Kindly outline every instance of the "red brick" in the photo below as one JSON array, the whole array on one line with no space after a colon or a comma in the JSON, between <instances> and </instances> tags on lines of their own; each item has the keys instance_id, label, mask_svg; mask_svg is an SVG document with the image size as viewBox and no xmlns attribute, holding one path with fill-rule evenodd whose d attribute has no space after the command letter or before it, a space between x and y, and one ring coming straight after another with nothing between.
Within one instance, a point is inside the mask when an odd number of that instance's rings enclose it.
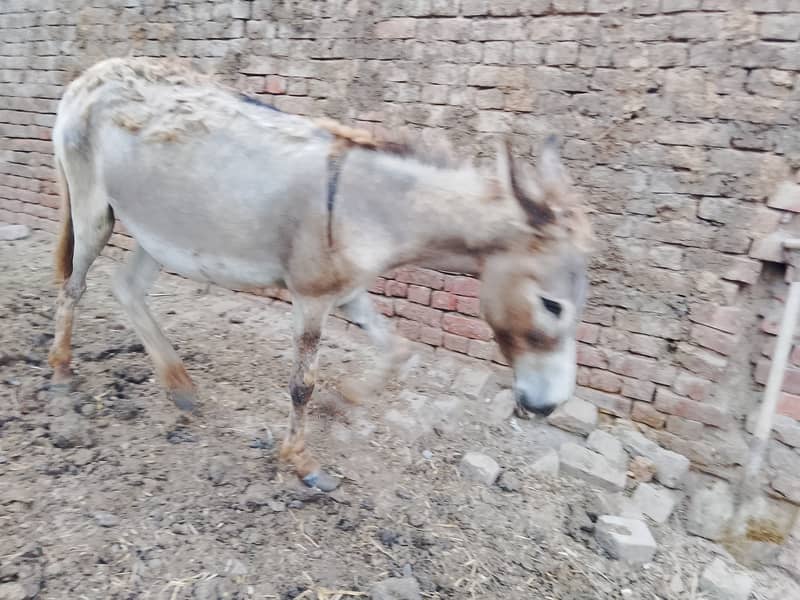
<instances>
[{"instance_id":1,"label":"red brick","mask_svg":"<svg viewBox=\"0 0 800 600\"><path fill-rule=\"evenodd\" d=\"M784 415L794 418L796 420L800 420L800 395L796 395L787 393L783 393L778 403L777 410L778 413Z\"/></svg>"},{"instance_id":2,"label":"red brick","mask_svg":"<svg viewBox=\"0 0 800 600\"><path fill-rule=\"evenodd\" d=\"M489 342L477 340L470 340L467 353L471 356L481 359L488 360L494 355L495 345L493 342Z\"/></svg>"},{"instance_id":3,"label":"red brick","mask_svg":"<svg viewBox=\"0 0 800 600\"><path fill-rule=\"evenodd\" d=\"M709 380L703 378L687 372L682 372L678 374L672 387L677 394L684 396L696 401L703 401L709 398L714 384Z\"/></svg>"},{"instance_id":4,"label":"red brick","mask_svg":"<svg viewBox=\"0 0 800 600\"><path fill-rule=\"evenodd\" d=\"M408 289L408 284L392 280L388 280L385 285L385 292L387 296L398 297L406 297Z\"/></svg>"},{"instance_id":5,"label":"red brick","mask_svg":"<svg viewBox=\"0 0 800 600\"><path fill-rule=\"evenodd\" d=\"M587 367L579 366L578 365L576 373L576 379L577 385L587 387L589 386L589 382L592 371L592 369Z\"/></svg>"},{"instance_id":6,"label":"red brick","mask_svg":"<svg viewBox=\"0 0 800 600\"><path fill-rule=\"evenodd\" d=\"M481 282L477 279L465 276L446 276L444 283L444 289L449 292L462 296L475 297L479 297L480 295Z\"/></svg>"},{"instance_id":7,"label":"red brick","mask_svg":"<svg viewBox=\"0 0 800 600\"><path fill-rule=\"evenodd\" d=\"M603 350L580 343L577 346L577 363L588 367L603 368L603 369L607 368L608 364L605 352Z\"/></svg>"},{"instance_id":8,"label":"red brick","mask_svg":"<svg viewBox=\"0 0 800 600\"><path fill-rule=\"evenodd\" d=\"M724 279L752 285L758 281L763 265L763 261L741 257L737 257L732 260L730 265L721 277Z\"/></svg>"},{"instance_id":9,"label":"red brick","mask_svg":"<svg viewBox=\"0 0 800 600\"><path fill-rule=\"evenodd\" d=\"M630 334L629 339L630 344L629 349L632 353L646 356L654 358L658 358L666 353L668 346L667 341L656 337L639 334Z\"/></svg>"},{"instance_id":10,"label":"red brick","mask_svg":"<svg viewBox=\"0 0 800 600\"><path fill-rule=\"evenodd\" d=\"M620 376L605 370L596 369L592 369L589 376L589 387L611 393L619 393L622 389L622 379Z\"/></svg>"},{"instance_id":11,"label":"red brick","mask_svg":"<svg viewBox=\"0 0 800 600\"><path fill-rule=\"evenodd\" d=\"M386 286L387 282L385 278L377 277L373 283L369 291L376 294L384 295L386 290Z\"/></svg>"},{"instance_id":12,"label":"red brick","mask_svg":"<svg viewBox=\"0 0 800 600\"><path fill-rule=\"evenodd\" d=\"M739 336L730 334L702 325L696 325L692 327L690 334L690 339L700 346L714 351L722 355L727 356L734 350L739 340Z\"/></svg>"},{"instance_id":13,"label":"red brick","mask_svg":"<svg viewBox=\"0 0 800 600\"><path fill-rule=\"evenodd\" d=\"M442 318L442 313L438 310L410 302L406 300L396 299L394 302L394 310L396 314L405 318L430 326L439 326Z\"/></svg>"},{"instance_id":14,"label":"red brick","mask_svg":"<svg viewBox=\"0 0 800 600\"><path fill-rule=\"evenodd\" d=\"M620 352L624 352L628 350L630 346L630 342L629 338L631 334L627 332L608 327L604 327L599 336L599 344L603 347L611 350L615 350Z\"/></svg>"},{"instance_id":15,"label":"red brick","mask_svg":"<svg viewBox=\"0 0 800 600\"><path fill-rule=\"evenodd\" d=\"M690 345L685 343L679 343L677 349L675 359L677 363L696 374L716 382L722 378L727 364L727 360L719 355Z\"/></svg>"},{"instance_id":16,"label":"red brick","mask_svg":"<svg viewBox=\"0 0 800 600\"><path fill-rule=\"evenodd\" d=\"M598 341L600 333L600 327L597 325L583 322L578 324L576 335L576 339L581 342L592 344L596 343Z\"/></svg>"},{"instance_id":17,"label":"red brick","mask_svg":"<svg viewBox=\"0 0 800 600\"><path fill-rule=\"evenodd\" d=\"M263 88L263 92L271 94L286 94L287 83L284 77L276 75L269 75L265 77Z\"/></svg>"},{"instance_id":18,"label":"red brick","mask_svg":"<svg viewBox=\"0 0 800 600\"><path fill-rule=\"evenodd\" d=\"M378 311L382 314L390 317L394 315L394 311L393 304L392 300L388 298L377 296L373 296L372 298Z\"/></svg>"},{"instance_id":19,"label":"red brick","mask_svg":"<svg viewBox=\"0 0 800 600\"><path fill-rule=\"evenodd\" d=\"M442 329L447 332L468 338L488 341L493 337L491 329L487 323L479 319L459 315L455 313L446 313L442 318Z\"/></svg>"},{"instance_id":20,"label":"red brick","mask_svg":"<svg viewBox=\"0 0 800 600\"><path fill-rule=\"evenodd\" d=\"M791 394L800 394L800 368L792 366L786 366L782 387L782 390ZM766 359L758 360L756 368L755 377L757 382L765 385L768 378L771 361Z\"/></svg>"},{"instance_id":21,"label":"red brick","mask_svg":"<svg viewBox=\"0 0 800 600\"><path fill-rule=\"evenodd\" d=\"M655 406L659 411L697 421L723 429L729 428L732 422L731 416L715 406L694 401L677 395L663 388L659 388L656 393Z\"/></svg>"},{"instance_id":22,"label":"red brick","mask_svg":"<svg viewBox=\"0 0 800 600\"><path fill-rule=\"evenodd\" d=\"M444 310L456 310L457 304L457 298L455 295L448 292L440 291L433 291L431 298L431 307Z\"/></svg>"},{"instance_id":23,"label":"red brick","mask_svg":"<svg viewBox=\"0 0 800 600\"><path fill-rule=\"evenodd\" d=\"M671 415L667 418L666 427L667 431L684 438L691 439L698 439L702 436L704 428L703 423L687 419L675 415Z\"/></svg>"},{"instance_id":24,"label":"red brick","mask_svg":"<svg viewBox=\"0 0 800 600\"><path fill-rule=\"evenodd\" d=\"M417 341L419 338L421 328L421 324L418 322L405 319L395 319L397 332L404 337L413 341Z\"/></svg>"},{"instance_id":25,"label":"red brick","mask_svg":"<svg viewBox=\"0 0 800 600\"><path fill-rule=\"evenodd\" d=\"M443 333L443 346L448 349L454 351L466 354L468 350L470 340L462 336L455 335L448 333Z\"/></svg>"},{"instance_id":26,"label":"red brick","mask_svg":"<svg viewBox=\"0 0 800 600\"><path fill-rule=\"evenodd\" d=\"M632 402L630 399L596 390L579 386L576 390L576 396L593 404L600 410L618 417L626 418L630 417Z\"/></svg>"},{"instance_id":27,"label":"red brick","mask_svg":"<svg viewBox=\"0 0 800 600\"><path fill-rule=\"evenodd\" d=\"M457 296L457 310L461 313L473 316L480 316L480 302L478 298L473 297Z\"/></svg>"},{"instance_id":28,"label":"red brick","mask_svg":"<svg viewBox=\"0 0 800 600\"><path fill-rule=\"evenodd\" d=\"M706 303L693 305L690 310L689 318L693 322L725 332L733 334L741 332L744 324L745 314L741 308L735 307L724 307Z\"/></svg>"},{"instance_id":29,"label":"red brick","mask_svg":"<svg viewBox=\"0 0 800 600\"><path fill-rule=\"evenodd\" d=\"M404 283L417 285L427 287L433 290L439 290L443 288L444 284L445 276L442 274L432 270L412 267L402 268L397 270L395 276L396 280Z\"/></svg>"},{"instance_id":30,"label":"red brick","mask_svg":"<svg viewBox=\"0 0 800 600\"><path fill-rule=\"evenodd\" d=\"M790 359L792 364L796 366L800 366L800 346L795 346L792 351ZM771 356L771 352L770 354L767 356Z\"/></svg>"},{"instance_id":31,"label":"red brick","mask_svg":"<svg viewBox=\"0 0 800 600\"><path fill-rule=\"evenodd\" d=\"M582 320L586 322L606 326L610 326L613 324L614 312L614 308L603 306L588 306L583 310Z\"/></svg>"},{"instance_id":32,"label":"red brick","mask_svg":"<svg viewBox=\"0 0 800 600\"><path fill-rule=\"evenodd\" d=\"M663 428L666 421L666 415L659 412L649 403L643 402L634 402L631 415L631 420L643 423L653 428L658 429Z\"/></svg>"},{"instance_id":33,"label":"red brick","mask_svg":"<svg viewBox=\"0 0 800 600\"><path fill-rule=\"evenodd\" d=\"M505 356L502 353L497 345L495 344L493 356L491 361L498 363L502 365L509 366L509 363Z\"/></svg>"},{"instance_id":34,"label":"red brick","mask_svg":"<svg viewBox=\"0 0 800 600\"><path fill-rule=\"evenodd\" d=\"M408 289L407 296L410 301L424 305L429 305L431 297L431 292L430 288L421 286L411 285Z\"/></svg>"},{"instance_id":35,"label":"red brick","mask_svg":"<svg viewBox=\"0 0 800 600\"><path fill-rule=\"evenodd\" d=\"M398 39L409 39L415 37L416 25L416 19L405 17L398 17L379 22L375 27L374 33L377 38Z\"/></svg>"},{"instance_id":36,"label":"red brick","mask_svg":"<svg viewBox=\"0 0 800 600\"><path fill-rule=\"evenodd\" d=\"M614 353L609 358L609 370L626 376L644 380L649 380L658 362L650 358L627 354L622 354Z\"/></svg>"},{"instance_id":37,"label":"red brick","mask_svg":"<svg viewBox=\"0 0 800 600\"><path fill-rule=\"evenodd\" d=\"M622 396L627 397L646 402L652 402L656 387L655 383L648 381L644 381L631 378L623 378Z\"/></svg>"},{"instance_id":38,"label":"red brick","mask_svg":"<svg viewBox=\"0 0 800 600\"><path fill-rule=\"evenodd\" d=\"M442 345L443 339L443 333L440 328L427 326L421 326L419 334L419 341L429 345L438 346Z\"/></svg>"}]
</instances>

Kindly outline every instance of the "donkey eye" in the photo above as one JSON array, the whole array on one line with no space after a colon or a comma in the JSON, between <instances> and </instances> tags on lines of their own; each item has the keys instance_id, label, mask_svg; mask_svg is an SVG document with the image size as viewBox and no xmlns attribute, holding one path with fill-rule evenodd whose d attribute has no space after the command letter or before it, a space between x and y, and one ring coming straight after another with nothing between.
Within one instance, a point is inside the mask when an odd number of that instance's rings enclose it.
<instances>
[{"instance_id":1,"label":"donkey eye","mask_svg":"<svg viewBox=\"0 0 800 600\"><path fill-rule=\"evenodd\" d=\"M561 315L563 308L561 303L557 301L546 298L542 298L543 306L544 304L545 309L556 317L558 317Z\"/></svg>"}]
</instances>

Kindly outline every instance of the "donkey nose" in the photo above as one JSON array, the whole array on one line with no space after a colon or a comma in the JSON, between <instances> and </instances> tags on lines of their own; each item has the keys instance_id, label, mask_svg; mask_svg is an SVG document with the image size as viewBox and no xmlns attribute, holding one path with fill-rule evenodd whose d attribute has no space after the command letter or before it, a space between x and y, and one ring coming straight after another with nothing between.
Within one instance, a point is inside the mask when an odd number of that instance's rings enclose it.
<instances>
[{"instance_id":1,"label":"donkey nose","mask_svg":"<svg viewBox=\"0 0 800 600\"><path fill-rule=\"evenodd\" d=\"M550 415L555 409L557 405L535 405L528 407L528 410L538 415L545 417Z\"/></svg>"},{"instance_id":2,"label":"donkey nose","mask_svg":"<svg viewBox=\"0 0 800 600\"><path fill-rule=\"evenodd\" d=\"M554 411L557 406L558 405L543 398L544 394L534 394L534 395L524 392L520 392L519 403L528 411L541 416L548 416Z\"/></svg>"}]
</instances>

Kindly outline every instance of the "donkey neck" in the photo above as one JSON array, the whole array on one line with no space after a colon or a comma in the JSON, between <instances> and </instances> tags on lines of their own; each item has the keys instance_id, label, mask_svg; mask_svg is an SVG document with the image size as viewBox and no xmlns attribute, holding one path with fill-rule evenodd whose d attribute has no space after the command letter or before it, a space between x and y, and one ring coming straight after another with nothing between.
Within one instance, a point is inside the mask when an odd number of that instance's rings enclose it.
<instances>
[{"instance_id":1,"label":"donkey neck","mask_svg":"<svg viewBox=\"0 0 800 600\"><path fill-rule=\"evenodd\" d=\"M348 161L347 194L343 199L352 218L361 223L369 220L371 226L386 234L384 238L392 246L386 248L386 256L391 265L414 263L450 271L478 272L481 257L508 249L521 234L522 211L509 195L503 194L497 181L469 166L447 169L432 166L413 160L371 152L355 151Z\"/></svg>"}]
</instances>

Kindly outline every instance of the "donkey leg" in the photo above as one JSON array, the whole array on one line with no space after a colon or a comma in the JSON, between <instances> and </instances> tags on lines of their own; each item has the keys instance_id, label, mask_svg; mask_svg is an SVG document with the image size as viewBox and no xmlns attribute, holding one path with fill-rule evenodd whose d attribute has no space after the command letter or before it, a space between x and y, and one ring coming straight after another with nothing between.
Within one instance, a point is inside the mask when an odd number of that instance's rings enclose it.
<instances>
[{"instance_id":1,"label":"donkey leg","mask_svg":"<svg viewBox=\"0 0 800 600\"><path fill-rule=\"evenodd\" d=\"M288 431L281 448L281 458L291 463L294 467L298 475L307 486L318 488L323 491L332 491L339 485L339 481L321 469L320 464L306 447L305 438L306 408L315 387L320 337L325 319L332 306L332 302L320 299L310 299L294 296L293 301L294 329L294 361L290 383L290 391L292 407Z\"/></svg>"},{"instance_id":2,"label":"donkey leg","mask_svg":"<svg viewBox=\"0 0 800 600\"><path fill-rule=\"evenodd\" d=\"M96 214L85 220L84 215L77 215L72 222L74 229L74 244L71 261L72 271L61 287L56 304L55 325L55 335L49 354L49 363L53 370L52 382L57 385L68 385L71 378L71 343L75 309L86 288L86 276L91 266L106 244L112 232L114 221L113 214L106 203Z\"/></svg>"},{"instance_id":3,"label":"donkey leg","mask_svg":"<svg viewBox=\"0 0 800 600\"><path fill-rule=\"evenodd\" d=\"M344 304L339 307L348 319L366 332L371 342L379 352L379 361L374 374L365 382L358 382L352 379L347 379L340 384L340 392L345 399L354 404L360 404L365 397L372 395L381 389L394 374L402 370L404 366L410 359L412 354L407 341L393 333L387 319L377 311L367 292L361 292Z\"/></svg>"},{"instance_id":4,"label":"donkey leg","mask_svg":"<svg viewBox=\"0 0 800 600\"><path fill-rule=\"evenodd\" d=\"M155 321L145 301L146 294L159 274L161 267L141 246L137 246L127 263L116 273L113 290L115 295L130 319L133 327L145 347L153 362L157 373L169 397L181 411L196 412L196 390L180 358Z\"/></svg>"}]
</instances>

